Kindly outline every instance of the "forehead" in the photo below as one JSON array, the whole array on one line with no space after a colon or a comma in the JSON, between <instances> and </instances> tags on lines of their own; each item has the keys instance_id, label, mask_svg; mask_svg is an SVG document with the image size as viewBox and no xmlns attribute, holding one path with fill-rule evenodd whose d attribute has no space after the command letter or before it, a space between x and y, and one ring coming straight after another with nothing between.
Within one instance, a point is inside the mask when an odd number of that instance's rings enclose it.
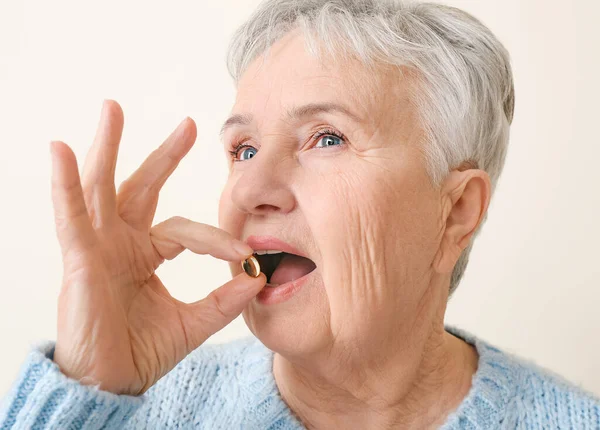
<instances>
[{"instance_id":1,"label":"forehead","mask_svg":"<svg viewBox=\"0 0 600 430\"><path fill-rule=\"evenodd\" d=\"M318 58L306 50L304 37L298 30L288 34L274 44L266 55L255 59L242 76L238 84L236 102L233 110L237 112L268 113L276 113L297 106L314 103L338 103L350 108L359 116L365 118L373 116L376 112L390 104L398 103L398 99L403 97L404 87L398 80L399 74L390 67L377 66L376 73L371 72L356 59L334 59L325 54Z\"/></svg>"}]
</instances>

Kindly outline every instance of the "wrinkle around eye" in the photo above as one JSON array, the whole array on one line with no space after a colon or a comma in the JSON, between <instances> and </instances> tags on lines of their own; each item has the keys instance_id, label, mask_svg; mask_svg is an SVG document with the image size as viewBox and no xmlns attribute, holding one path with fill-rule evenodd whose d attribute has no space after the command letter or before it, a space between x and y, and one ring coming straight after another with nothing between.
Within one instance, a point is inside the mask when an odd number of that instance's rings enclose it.
<instances>
[{"instance_id":1,"label":"wrinkle around eye","mask_svg":"<svg viewBox=\"0 0 600 430\"><path fill-rule=\"evenodd\" d=\"M221 139L226 150L231 151L238 148L242 145L247 144L254 147L258 149L258 147L253 141L252 136L247 135L243 134L236 134L229 137Z\"/></svg>"}]
</instances>

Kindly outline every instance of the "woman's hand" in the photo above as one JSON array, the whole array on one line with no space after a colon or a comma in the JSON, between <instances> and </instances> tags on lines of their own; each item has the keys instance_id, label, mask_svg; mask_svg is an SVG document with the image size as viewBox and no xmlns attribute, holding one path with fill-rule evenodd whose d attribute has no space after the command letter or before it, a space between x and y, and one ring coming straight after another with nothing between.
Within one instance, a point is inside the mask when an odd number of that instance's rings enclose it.
<instances>
[{"instance_id":1,"label":"woman's hand","mask_svg":"<svg viewBox=\"0 0 600 430\"><path fill-rule=\"evenodd\" d=\"M115 101L105 101L98 129L80 178L74 153L65 143L55 142L51 143L52 165L52 192L57 234L61 246L64 275L58 306L58 330L54 360L65 374L86 384L98 384L101 389L120 394L138 395L146 391L189 353L234 319L266 283L264 275L254 279L243 273L198 302L186 304L173 298L154 272L165 259L173 259L186 248L198 254L208 254L227 261L241 261L252 253L251 249L221 229L175 217L151 227L161 187L196 140L196 129L194 121L187 117L156 151L115 191L114 177L117 155L123 128L123 111Z\"/></svg>"}]
</instances>

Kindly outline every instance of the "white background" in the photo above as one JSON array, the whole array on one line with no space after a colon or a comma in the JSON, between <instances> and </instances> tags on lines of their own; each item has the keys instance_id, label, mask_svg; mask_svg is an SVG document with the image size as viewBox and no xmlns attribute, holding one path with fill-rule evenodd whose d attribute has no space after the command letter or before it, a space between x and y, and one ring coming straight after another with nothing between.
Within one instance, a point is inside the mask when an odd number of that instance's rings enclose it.
<instances>
[{"instance_id":1,"label":"white background","mask_svg":"<svg viewBox=\"0 0 600 430\"><path fill-rule=\"evenodd\" d=\"M165 2L1 0L0 7L0 397L7 391L32 343L56 337L56 303L61 277L60 254L54 231L50 195L49 143L53 138L70 144L81 163L94 136L103 98L117 99L125 111L125 127L117 172L119 183L189 114L198 124L198 142L163 189L155 222L177 215L216 225L218 196L228 174L217 132L232 106L235 91L223 61L231 34L259 2L254 0L186 1ZM448 307L447 322L462 327L505 349L555 371L600 395L600 262L600 229L599 160L600 40L599 34L600 4L597 0L453 0L446 3L466 9L489 25L512 54L516 85L516 109L507 164L490 209L489 221L476 243L465 279ZM225 263L186 252L159 269L159 274L174 296L185 301L198 300L230 277ZM209 341L222 342L249 333L241 317Z\"/></svg>"}]
</instances>

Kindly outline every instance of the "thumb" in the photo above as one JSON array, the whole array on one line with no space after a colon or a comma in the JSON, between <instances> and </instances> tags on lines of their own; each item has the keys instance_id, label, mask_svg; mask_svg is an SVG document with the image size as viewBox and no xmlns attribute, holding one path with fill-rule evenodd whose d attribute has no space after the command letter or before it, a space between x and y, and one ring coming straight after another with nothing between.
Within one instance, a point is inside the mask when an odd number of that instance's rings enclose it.
<instances>
[{"instance_id":1,"label":"thumb","mask_svg":"<svg viewBox=\"0 0 600 430\"><path fill-rule=\"evenodd\" d=\"M180 303L180 313L184 330L187 336L188 354L202 344L211 336L223 328L236 318L266 284L266 277L262 272L256 279L243 272L230 281L210 293L206 298L190 304Z\"/></svg>"}]
</instances>

